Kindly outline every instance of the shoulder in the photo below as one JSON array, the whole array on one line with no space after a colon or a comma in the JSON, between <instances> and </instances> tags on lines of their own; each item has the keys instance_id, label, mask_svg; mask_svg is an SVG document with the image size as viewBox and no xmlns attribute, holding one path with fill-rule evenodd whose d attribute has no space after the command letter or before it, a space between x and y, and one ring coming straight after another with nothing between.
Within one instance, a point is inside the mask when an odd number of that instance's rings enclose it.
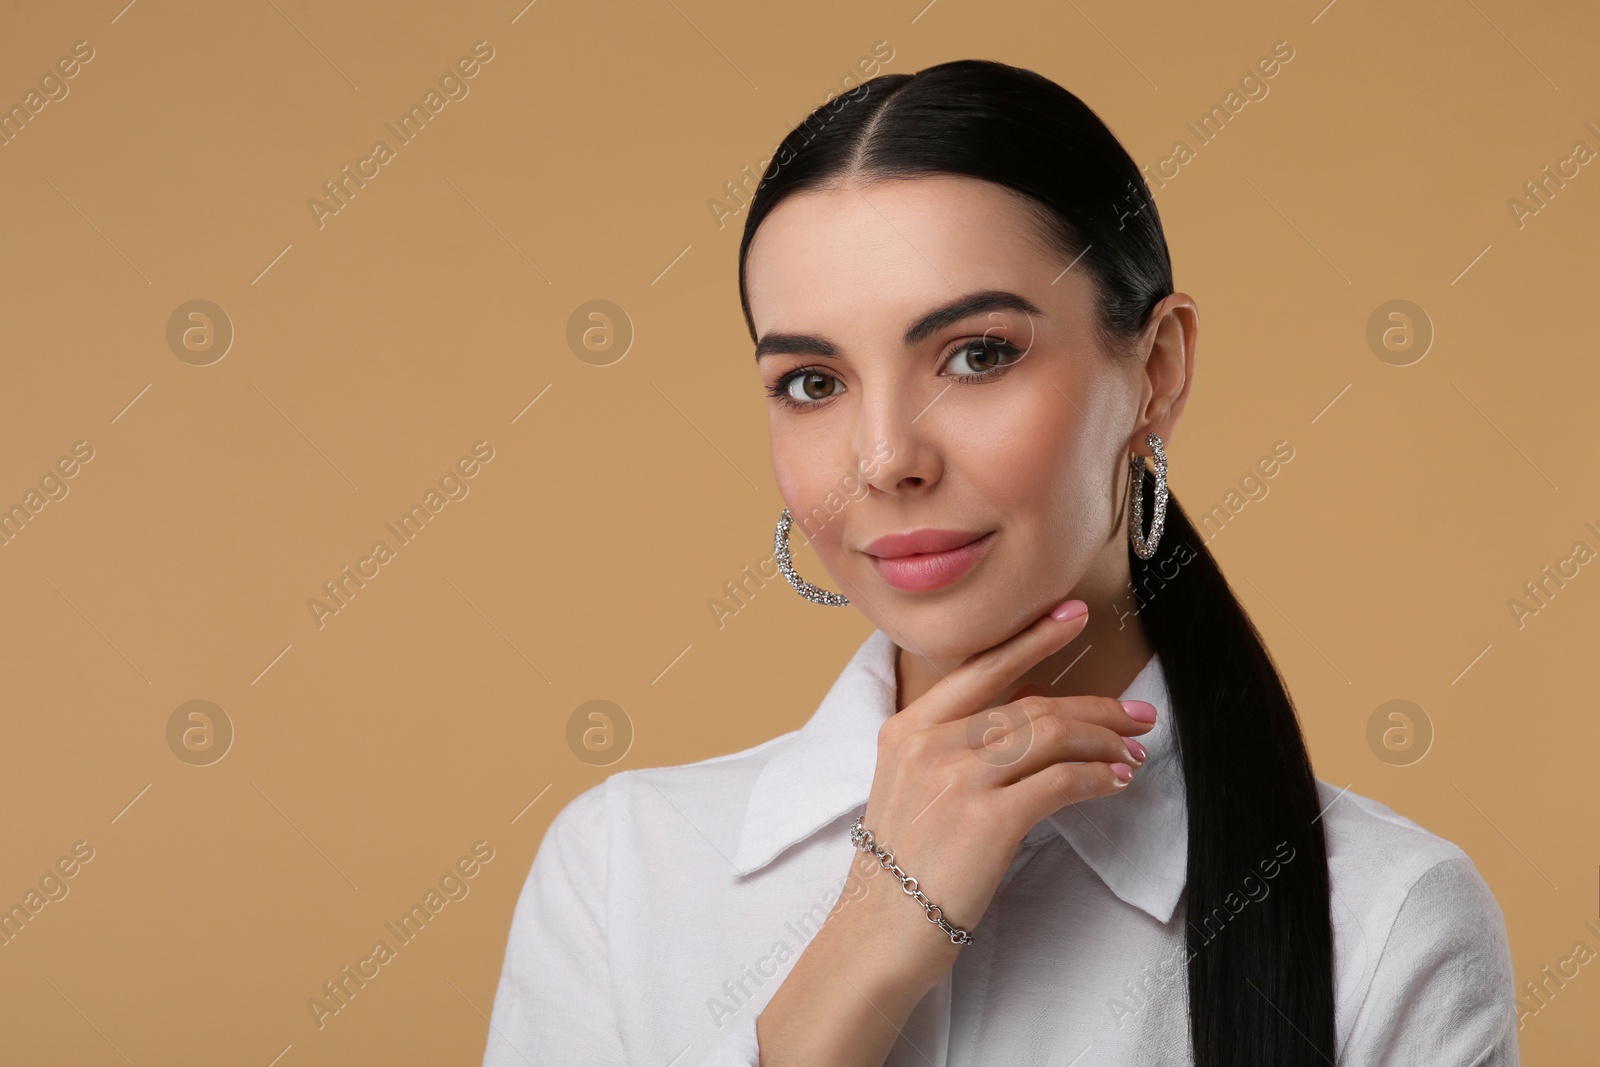
<instances>
[{"instance_id":1,"label":"shoulder","mask_svg":"<svg viewBox=\"0 0 1600 1067\"><path fill-rule=\"evenodd\" d=\"M1317 783L1332 878L1342 873L1352 891L1376 883L1387 889L1414 881L1428 869L1446 861L1466 858L1466 853L1454 843L1430 831L1378 801L1346 789L1341 789L1318 779Z\"/></svg>"},{"instance_id":2,"label":"shoulder","mask_svg":"<svg viewBox=\"0 0 1600 1067\"><path fill-rule=\"evenodd\" d=\"M1505 1024L1514 1018L1515 987L1503 914L1490 888L1465 850L1375 800L1319 781L1327 846L1342 1031L1364 1055L1386 1057L1400 1048L1437 1052L1444 1027L1457 1027L1461 1039L1481 1042L1466 1058L1499 1042L1514 1041ZM1516 1062L1495 1057L1487 1063Z\"/></svg>"},{"instance_id":3,"label":"shoulder","mask_svg":"<svg viewBox=\"0 0 1600 1067\"><path fill-rule=\"evenodd\" d=\"M1434 915L1441 928L1454 920L1480 916L1486 907L1498 909L1495 899L1467 853L1451 841L1427 829L1376 800L1318 780L1317 787L1322 802L1334 920L1359 923L1366 946L1380 951L1382 942L1374 943L1377 935L1387 933L1403 907L1423 901L1436 908Z\"/></svg>"},{"instance_id":4,"label":"shoulder","mask_svg":"<svg viewBox=\"0 0 1600 1067\"><path fill-rule=\"evenodd\" d=\"M793 742L798 729L743 750L684 764L639 768L616 772L572 798L553 818L541 847L595 850L600 847L669 854L684 837L707 838L720 849L721 838L737 835L754 784L769 761Z\"/></svg>"}]
</instances>

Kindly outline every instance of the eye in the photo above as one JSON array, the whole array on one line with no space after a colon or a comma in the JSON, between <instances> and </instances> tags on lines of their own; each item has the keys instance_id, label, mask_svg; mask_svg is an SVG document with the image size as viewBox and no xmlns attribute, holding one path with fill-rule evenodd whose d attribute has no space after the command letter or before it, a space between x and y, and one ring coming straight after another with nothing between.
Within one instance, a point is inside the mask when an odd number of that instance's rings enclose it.
<instances>
[{"instance_id":1,"label":"eye","mask_svg":"<svg viewBox=\"0 0 1600 1067\"><path fill-rule=\"evenodd\" d=\"M987 335L961 342L947 357L946 364L956 370L956 377L966 380L993 376L996 372L1016 363L1023 355L1022 350L1002 338ZM958 368L964 363L974 369L964 372Z\"/></svg>"},{"instance_id":2,"label":"eye","mask_svg":"<svg viewBox=\"0 0 1600 1067\"><path fill-rule=\"evenodd\" d=\"M829 399L841 390L843 383L835 376L817 367L802 367L791 371L781 377L767 390L768 394L786 406L797 408L813 406Z\"/></svg>"}]
</instances>

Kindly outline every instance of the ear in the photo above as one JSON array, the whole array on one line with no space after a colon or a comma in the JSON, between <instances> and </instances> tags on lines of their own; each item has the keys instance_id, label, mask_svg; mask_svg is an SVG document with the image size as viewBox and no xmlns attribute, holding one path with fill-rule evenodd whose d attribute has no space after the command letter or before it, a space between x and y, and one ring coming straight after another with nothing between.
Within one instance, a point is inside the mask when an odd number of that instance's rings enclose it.
<instances>
[{"instance_id":1,"label":"ear","mask_svg":"<svg viewBox=\"0 0 1600 1067\"><path fill-rule=\"evenodd\" d=\"M1160 437L1165 447L1170 445L1193 382L1198 332L1198 309L1189 294L1178 292L1165 297L1152 311L1140 342L1143 352L1144 398L1130 448L1139 454L1152 457L1153 451L1144 441L1146 434L1153 433Z\"/></svg>"}]
</instances>

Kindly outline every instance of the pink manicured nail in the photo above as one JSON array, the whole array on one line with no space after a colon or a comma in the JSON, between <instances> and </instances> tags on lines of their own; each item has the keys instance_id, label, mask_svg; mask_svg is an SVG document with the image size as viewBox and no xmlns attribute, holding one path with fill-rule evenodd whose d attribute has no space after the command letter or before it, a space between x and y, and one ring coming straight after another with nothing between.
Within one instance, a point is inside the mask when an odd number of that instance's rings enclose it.
<instances>
[{"instance_id":1,"label":"pink manicured nail","mask_svg":"<svg viewBox=\"0 0 1600 1067\"><path fill-rule=\"evenodd\" d=\"M1131 719L1143 723L1155 723L1157 719L1157 709L1150 703L1138 700L1120 701Z\"/></svg>"},{"instance_id":2,"label":"pink manicured nail","mask_svg":"<svg viewBox=\"0 0 1600 1067\"><path fill-rule=\"evenodd\" d=\"M1053 609L1050 613L1051 617L1060 621L1064 621L1076 618L1086 613L1089 607L1081 600L1072 599L1064 602Z\"/></svg>"},{"instance_id":3,"label":"pink manicured nail","mask_svg":"<svg viewBox=\"0 0 1600 1067\"><path fill-rule=\"evenodd\" d=\"M1110 767L1120 784L1126 784L1131 781L1132 773L1132 768L1125 764L1119 762L1111 764Z\"/></svg>"},{"instance_id":4,"label":"pink manicured nail","mask_svg":"<svg viewBox=\"0 0 1600 1067\"><path fill-rule=\"evenodd\" d=\"M1139 742L1131 738L1124 738L1125 745L1133 757L1141 763L1147 760L1147 751Z\"/></svg>"}]
</instances>

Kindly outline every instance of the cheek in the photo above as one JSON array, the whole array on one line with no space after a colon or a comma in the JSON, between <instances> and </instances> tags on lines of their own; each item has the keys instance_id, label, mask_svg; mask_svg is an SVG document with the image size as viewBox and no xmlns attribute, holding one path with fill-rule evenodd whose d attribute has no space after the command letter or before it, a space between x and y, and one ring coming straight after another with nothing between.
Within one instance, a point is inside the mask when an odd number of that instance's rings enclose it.
<instances>
[{"instance_id":1,"label":"cheek","mask_svg":"<svg viewBox=\"0 0 1600 1067\"><path fill-rule=\"evenodd\" d=\"M963 448L968 482L1009 521L1019 523L1050 523L1056 510L1074 500L1080 500L1096 466L1100 451L1094 431L1057 390L1046 387L1045 393L1012 402L998 416L967 427Z\"/></svg>"},{"instance_id":2,"label":"cheek","mask_svg":"<svg viewBox=\"0 0 1600 1067\"><path fill-rule=\"evenodd\" d=\"M802 528L794 536L810 540L813 533L821 532L828 524L819 521L830 491L835 488L838 481L838 473L829 462L823 450L800 440L797 436L775 435L772 440L771 453L772 467L779 494L791 512L796 526Z\"/></svg>"},{"instance_id":3,"label":"cheek","mask_svg":"<svg viewBox=\"0 0 1600 1067\"><path fill-rule=\"evenodd\" d=\"M987 509L1008 529L1013 561L1022 568L1030 588L1049 571L1048 583L1076 583L1086 563L1099 551L1114 523L1116 458L1105 428L1113 424L1114 415L1065 381L1060 392L1046 385L1043 395L1008 404L1003 417L989 420L982 432L967 438L964 482L985 500Z\"/></svg>"}]
</instances>

